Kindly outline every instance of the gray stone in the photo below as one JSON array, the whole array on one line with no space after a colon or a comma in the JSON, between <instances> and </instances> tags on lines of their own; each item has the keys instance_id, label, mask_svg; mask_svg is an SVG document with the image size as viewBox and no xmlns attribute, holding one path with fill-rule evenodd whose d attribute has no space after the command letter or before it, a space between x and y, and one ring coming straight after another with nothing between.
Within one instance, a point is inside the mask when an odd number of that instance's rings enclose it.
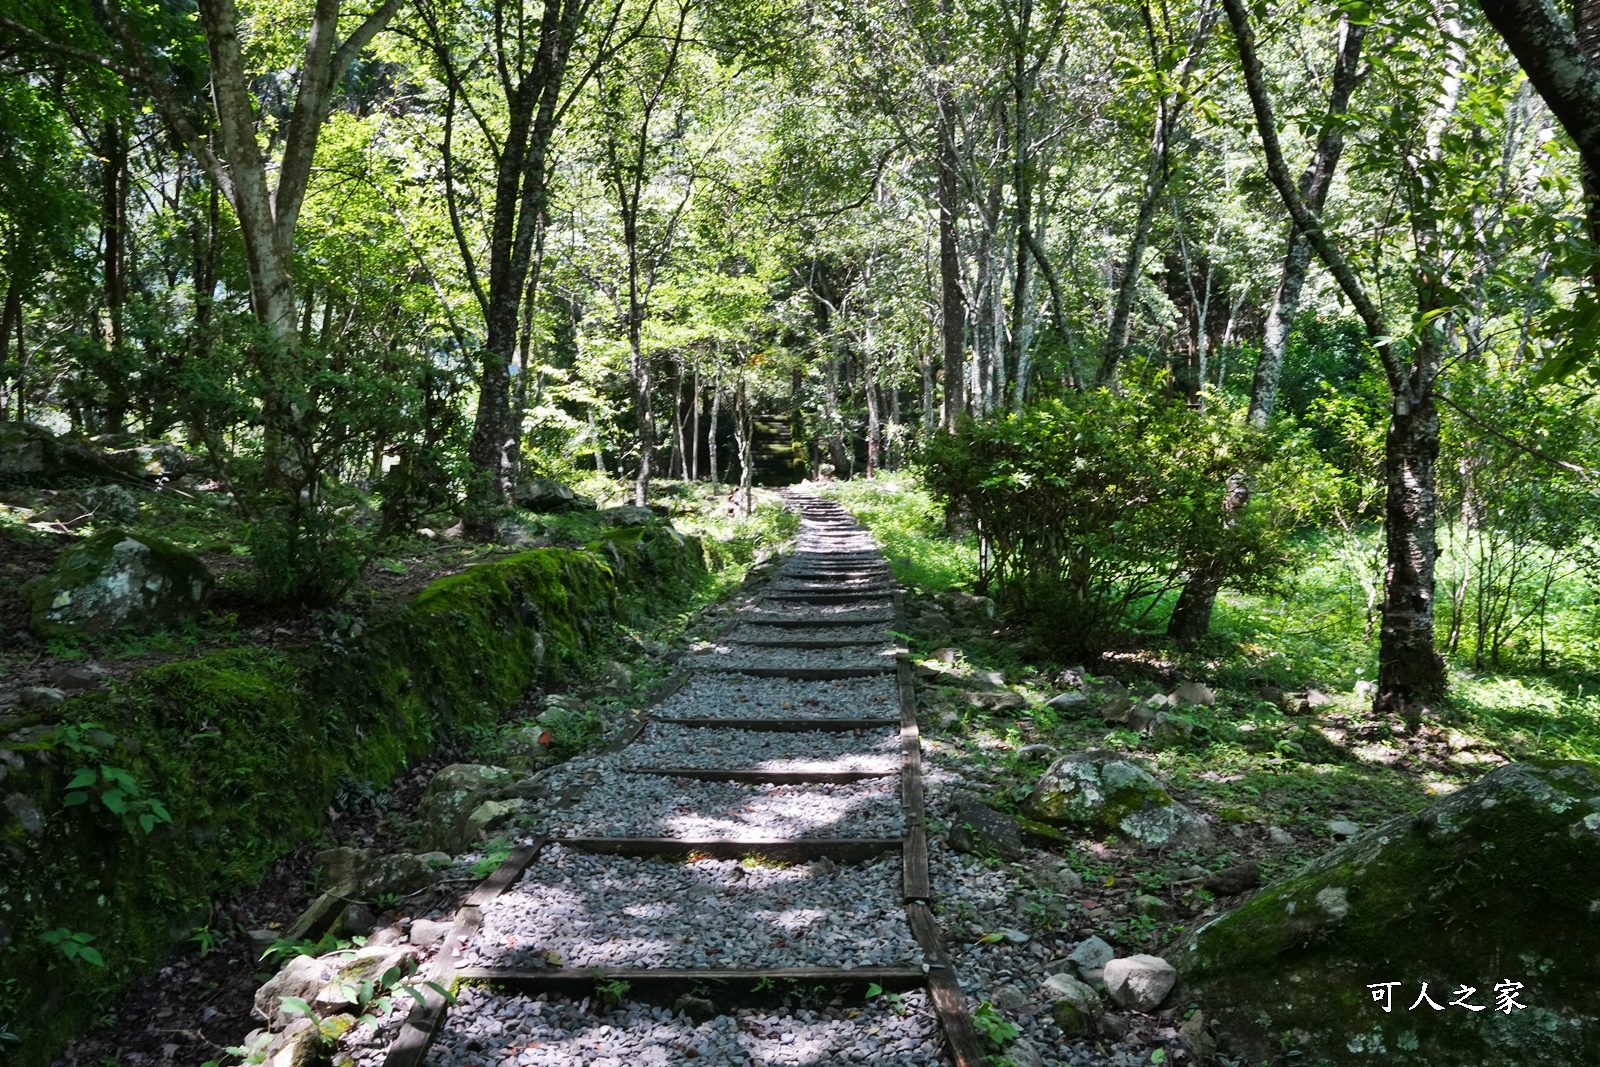
<instances>
[{"instance_id":1,"label":"gray stone","mask_svg":"<svg viewBox=\"0 0 1600 1067\"><path fill-rule=\"evenodd\" d=\"M267 1023L270 1030L282 1030L292 1017L282 1014L281 1003L283 997L294 997L311 1002L321 988L335 976L339 960L335 958L320 958L298 955L288 960L283 967L256 992L253 1004L253 1015Z\"/></svg>"},{"instance_id":2,"label":"gray stone","mask_svg":"<svg viewBox=\"0 0 1600 1067\"><path fill-rule=\"evenodd\" d=\"M1019 710L1026 707L1028 703L1025 697L1020 694L1009 691L984 691L969 693L966 698L969 705L991 711Z\"/></svg>"},{"instance_id":3,"label":"gray stone","mask_svg":"<svg viewBox=\"0 0 1600 1067\"><path fill-rule=\"evenodd\" d=\"M1369 702L1377 696L1377 684L1369 680L1357 681L1353 689L1353 694L1359 701Z\"/></svg>"},{"instance_id":4,"label":"gray stone","mask_svg":"<svg viewBox=\"0 0 1600 1067\"><path fill-rule=\"evenodd\" d=\"M1131 907L1135 914L1160 921L1170 918L1174 912L1171 904L1161 898L1141 894L1134 897L1130 903Z\"/></svg>"},{"instance_id":5,"label":"gray stone","mask_svg":"<svg viewBox=\"0 0 1600 1067\"><path fill-rule=\"evenodd\" d=\"M1023 806L1029 816L1046 822L1119 832L1146 846L1186 847L1210 841L1210 832L1203 821L1171 798L1162 784L1142 769L1112 752L1094 750L1068 754L1055 761L1039 780Z\"/></svg>"},{"instance_id":6,"label":"gray stone","mask_svg":"<svg viewBox=\"0 0 1600 1067\"><path fill-rule=\"evenodd\" d=\"M1048 761L1054 759L1058 753L1054 747L1046 744L1030 744L1024 746L1017 751L1018 758L1025 761Z\"/></svg>"},{"instance_id":7,"label":"gray stone","mask_svg":"<svg viewBox=\"0 0 1600 1067\"><path fill-rule=\"evenodd\" d=\"M686 1015L692 1020L703 1023L716 1017L719 1013L715 1004L707 998L690 994L685 994L676 999L673 1005L674 1012Z\"/></svg>"},{"instance_id":8,"label":"gray stone","mask_svg":"<svg viewBox=\"0 0 1600 1067\"><path fill-rule=\"evenodd\" d=\"M1065 1001L1073 1005L1086 1017L1091 1019L1101 1013L1102 1005L1099 993L1090 985L1067 973L1059 973L1047 977L1042 984L1042 996L1053 1002Z\"/></svg>"},{"instance_id":9,"label":"gray stone","mask_svg":"<svg viewBox=\"0 0 1600 1067\"><path fill-rule=\"evenodd\" d=\"M1105 965L1103 975L1109 997L1118 1005L1133 1011L1148 1012L1155 1010L1163 1001L1176 983L1177 973L1174 967L1161 957L1141 954L1114 959Z\"/></svg>"},{"instance_id":10,"label":"gray stone","mask_svg":"<svg viewBox=\"0 0 1600 1067\"><path fill-rule=\"evenodd\" d=\"M1099 973L1115 956L1115 949L1098 936L1091 936L1080 944L1067 956L1067 960L1076 967L1080 975L1087 976L1089 972Z\"/></svg>"},{"instance_id":11,"label":"gray stone","mask_svg":"<svg viewBox=\"0 0 1600 1067\"><path fill-rule=\"evenodd\" d=\"M1184 1045L1198 1062L1207 1062L1217 1051L1217 1043L1206 1027L1207 1020L1203 1011L1197 1010L1179 1027L1179 1035Z\"/></svg>"},{"instance_id":12,"label":"gray stone","mask_svg":"<svg viewBox=\"0 0 1600 1067\"><path fill-rule=\"evenodd\" d=\"M616 661L610 661L600 670L595 679L595 686L608 693L619 694L630 692L632 688L631 674L626 666Z\"/></svg>"},{"instance_id":13,"label":"gray stone","mask_svg":"<svg viewBox=\"0 0 1600 1067\"><path fill-rule=\"evenodd\" d=\"M419 804L419 820L422 826L421 842L423 850L458 854L485 827L483 822L473 823L486 799L500 789L510 784L514 776L505 768L476 764L453 764L440 771L430 783Z\"/></svg>"},{"instance_id":14,"label":"gray stone","mask_svg":"<svg viewBox=\"0 0 1600 1067\"><path fill-rule=\"evenodd\" d=\"M1168 953L1182 971L1184 998L1202 1005L1232 1053L1256 1062L1274 1055L1279 1036L1292 1030L1307 1061L1347 1067L1381 1061L1406 1067L1469 1063L1477 1067L1585 1067L1600 1061L1600 925L1594 871L1600 868L1600 765L1555 761L1504 765L1416 813L1400 815L1353 838L1189 935ZM1478 987L1483 1012L1404 1010L1419 991L1416 976L1430 976ZM1496 1012L1491 987L1502 981L1525 983L1518 1009ZM1392 993L1397 1006L1388 1015L1365 994L1368 983L1404 980ZM1285 995L1299 989L1327 990L1324 996Z\"/></svg>"},{"instance_id":15,"label":"gray stone","mask_svg":"<svg viewBox=\"0 0 1600 1067\"><path fill-rule=\"evenodd\" d=\"M56 667L48 676L49 685L61 690L72 691L94 689L103 684L109 676L109 672L95 663L84 663L80 664L64 664Z\"/></svg>"},{"instance_id":16,"label":"gray stone","mask_svg":"<svg viewBox=\"0 0 1600 1067\"><path fill-rule=\"evenodd\" d=\"M1328 830L1337 837L1347 838L1352 837L1360 833L1361 829L1359 825L1347 820L1334 819L1327 822Z\"/></svg>"},{"instance_id":17,"label":"gray stone","mask_svg":"<svg viewBox=\"0 0 1600 1067\"><path fill-rule=\"evenodd\" d=\"M1035 1045L1026 1038L1019 1038L1005 1048L1005 1054L1014 1067L1045 1067L1045 1062L1041 1053Z\"/></svg>"},{"instance_id":18,"label":"gray stone","mask_svg":"<svg viewBox=\"0 0 1600 1067\"><path fill-rule=\"evenodd\" d=\"M1308 689L1305 698L1306 706L1313 710L1334 705L1334 699L1331 695L1316 689Z\"/></svg>"},{"instance_id":19,"label":"gray stone","mask_svg":"<svg viewBox=\"0 0 1600 1067\"><path fill-rule=\"evenodd\" d=\"M24 687L20 692L19 697L20 704L24 707L39 709L51 707L61 703L66 699L66 693L58 688L43 686Z\"/></svg>"},{"instance_id":20,"label":"gray stone","mask_svg":"<svg viewBox=\"0 0 1600 1067\"><path fill-rule=\"evenodd\" d=\"M1007 861L1019 859L1024 851L1019 827L1014 820L971 797L961 797L954 805L947 839L949 847L957 851L983 856L995 856Z\"/></svg>"},{"instance_id":21,"label":"gray stone","mask_svg":"<svg viewBox=\"0 0 1600 1067\"><path fill-rule=\"evenodd\" d=\"M1092 1031L1094 1024L1094 1015L1086 1012L1072 1001L1062 999L1054 1002L1051 1009L1051 1017L1057 1026L1068 1039L1086 1037Z\"/></svg>"},{"instance_id":22,"label":"gray stone","mask_svg":"<svg viewBox=\"0 0 1600 1067\"><path fill-rule=\"evenodd\" d=\"M625 505L597 511L596 518L606 525L624 527L638 527L647 526L658 522L657 515L647 507L640 507L633 505Z\"/></svg>"},{"instance_id":23,"label":"gray stone","mask_svg":"<svg viewBox=\"0 0 1600 1067\"><path fill-rule=\"evenodd\" d=\"M1074 711L1087 709L1090 703L1089 697L1083 692L1076 690L1068 690L1056 695L1046 702L1046 706L1059 711Z\"/></svg>"},{"instance_id":24,"label":"gray stone","mask_svg":"<svg viewBox=\"0 0 1600 1067\"><path fill-rule=\"evenodd\" d=\"M1108 723L1116 723L1125 722L1129 713L1134 706L1133 700L1124 692L1118 691L1109 694L1102 700L1096 709L1101 718Z\"/></svg>"},{"instance_id":25,"label":"gray stone","mask_svg":"<svg viewBox=\"0 0 1600 1067\"><path fill-rule=\"evenodd\" d=\"M411 944L418 947L429 947L442 943L449 936L454 924L447 920L416 919L411 925L408 939Z\"/></svg>"},{"instance_id":26,"label":"gray stone","mask_svg":"<svg viewBox=\"0 0 1600 1067\"><path fill-rule=\"evenodd\" d=\"M1028 943L1031 939L1030 935L1020 930L1012 928L1001 928L999 932L1006 943L1014 945L1019 945Z\"/></svg>"},{"instance_id":27,"label":"gray stone","mask_svg":"<svg viewBox=\"0 0 1600 1067\"><path fill-rule=\"evenodd\" d=\"M352 902L345 908L341 922L344 933L355 936L365 937L371 934L377 927L377 918L370 909L360 902Z\"/></svg>"},{"instance_id":28,"label":"gray stone","mask_svg":"<svg viewBox=\"0 0 1600 1067\"><path fill-rule=\"evenodd\" d=\"M1207 686L1198 682L1186 682L1175 690L1171 695L1170 704L1179 705L1214 706L1217 700L1215 692Z\"/></svg>"},{"instance_id":29,"label":"gray stone","mask_svg":"<svg viewBox=\"0 0 1600 1067\"><path fill-rule=\"evenodd\" d=\"M512 499L517 506L530 511L546 513L556 513L575 510L594 510L596 506L594 501L577 493L559 480L547 478L539 478L520 483L513 488Z\"/></svg>"},{"instance_id":30,"label":"gray stone","mask_svg":"<svg viewBox=\"0 0 1600 1067\"><path fill-rule=\"evenodd\" d=\"M46 823L45 818L39 807L32 799L21 793L14 792L6 796L4 806L30 836L36 836L44 831Z\"/></svg>"},{"instance_id":31,"label":"gray stone","mask_svg":"<svg viewBox=\"0 0 1600 1067\"><path fill-rule=\"evenodd\" d=\"M996 986L991 992L989 1000L998 1009L1014 1016L1022 1013L1030 1006L1030 1000L1019 987L1011 983L1004 983Z\"/></svg>"},{"instance_id":32,"label":"gray stone","mask_svg":"<svg viewBox=\"0 0 1600 1067\"><path fill-rule=\"evenodd\" d=\"M1059 896L1064 896L1081 891L1083 884L1081 876L1065 864L1045 859L1029 864L1028 871L1029 880L1038 888L1049 891Z\"/></svg>"},{"instance_id":33,"label":"gray stone","mask_svg":"<svg viewBox=\"0 0 1600 1067\"><path fill-rule=\"evenodd\" d=\"M1297 841L1288 831L1281 827L1275 826L1269 826L1266 831L1268 839L1273 845L1284 846L1294 845Z\"/></svg>"},{"instance_id":34,"label":"gray stone","mask_svg":"<svg viewBox=\"0 0 1600 1067\"><path fill-rule=\"evenodd\" d=\"M215 584L202 562L191 553L152 538L131 536L120 530L110 528L65 549L46 575L28 586L32 629L43 638L79 633L108 634L126 627L145 631L199 616Z\"/></svg>"},{"instance_id":35,"label":"gray stone","mask_svg":"<svg viewBox=\"0 0 1600 1067\"><path fill-rule=\"evenodd\" d=\"M1120 1040L1129 1030L1130 1024L1127 1018L1119 1014L1107 1013L1098 1020L1100 1030L1113 1040Z\"/></svg>"}]
</instances>

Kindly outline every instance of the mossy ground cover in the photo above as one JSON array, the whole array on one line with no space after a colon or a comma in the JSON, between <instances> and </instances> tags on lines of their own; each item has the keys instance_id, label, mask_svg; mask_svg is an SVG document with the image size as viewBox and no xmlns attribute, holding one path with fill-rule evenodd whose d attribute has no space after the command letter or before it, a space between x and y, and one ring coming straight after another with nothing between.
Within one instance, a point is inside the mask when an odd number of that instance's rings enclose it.
<instances>
[{"instance_id":1,"label":"mossy ground cover","mask_svg":"<svg viewBox=\"0 0 1600 1067\"><path fill-rule=\"evenodd\" d=\"M112 688L70 701L52 713L11 714L3 741L6 778L0 792L25 798L43 824L32 829L8 809L1 843L7 874L0 881L0 1050L16 1063L44 1063L63 1038L94 1018L111 994L160 961L202 924L212 897L248 887L281 854L316 835L338 790L379 791L395 771L442 739L494 748L503 718L528 690L583 674L623 643L671 626L739 575L764 542L790 528L775 498L764 498L754 518L717 517L707 526L724 541L712 546L660 526L602 530L588 546L489 554L463 545L425 545L430 558L472 564L369 623L354 613L275 645L251 643L249 632L186 659L175 641L173 655L125 673ZM64 807L69 788L83 770L97 771L86 803ZM562 741L571 750L594 740L582 731ZM154 804L169 817L141 823ZM133 786L106 802L124 775ZM66 931L65 950L46 936ZM104 656L107 644L84 650Z\"/></svg>"}]
</instances>

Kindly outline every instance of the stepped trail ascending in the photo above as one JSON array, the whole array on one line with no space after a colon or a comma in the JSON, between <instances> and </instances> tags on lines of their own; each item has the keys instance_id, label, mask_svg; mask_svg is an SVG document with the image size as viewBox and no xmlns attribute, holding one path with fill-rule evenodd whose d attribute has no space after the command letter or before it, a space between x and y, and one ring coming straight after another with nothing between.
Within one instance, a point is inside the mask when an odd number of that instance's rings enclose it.
<instances>
[{"instance_id":1,"label":"stepped trail ascending","mask_svg":"<svg viewBox=\"0 0 1600 1067\"><path fill-rule=\"evenodd\" d=\"M794 493L788 502L802 513L798 550L754 596L740 602L720 636L683 657L679 679L614 745L547 773L545 823L462 906L451 938L424 976L443 983L468 979L454 1007L437 998L414 1010L392 1045L357 1056L362 1065L665 1065L692 1061L709 1065L854 1063L975 1066L983 1057L931 912L920 749L908 664L892 640L900 605L889 570L871 537L837 505ZM805 992L814 1009L773 1008L783 992ZM890 995L863 997L874 984Z\"/></svg>"}]
</instances>

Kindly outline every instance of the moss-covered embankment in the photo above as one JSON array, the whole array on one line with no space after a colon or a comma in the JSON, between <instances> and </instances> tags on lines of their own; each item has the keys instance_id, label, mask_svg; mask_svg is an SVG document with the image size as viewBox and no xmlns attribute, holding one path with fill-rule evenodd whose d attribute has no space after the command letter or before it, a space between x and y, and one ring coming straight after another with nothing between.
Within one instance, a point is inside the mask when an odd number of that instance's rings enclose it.
<instances>
[{"instance_id":1,"label":"moss-covered embankment","mask_svg":"<svg viewBox=\"0 0 1600 1067\"><path fill-rule=\"evenodd\" d=\"M0 744L0 1061L30 1067L45 1064L67 1037L96 1019L111 996L167 957L208 915L212 897L255 884L274 860L318 832L340 776L382 785L445 729L491 722L533 683L553 680L606 645L616 625L681 604L706 575L698 543L664 528L623 530L585 550L538 549L437 581L401 613L354 640L287 652L239 648L145 670L114 690L71 701L62 722L11 725Z\"/></svg>"}]
</instances>

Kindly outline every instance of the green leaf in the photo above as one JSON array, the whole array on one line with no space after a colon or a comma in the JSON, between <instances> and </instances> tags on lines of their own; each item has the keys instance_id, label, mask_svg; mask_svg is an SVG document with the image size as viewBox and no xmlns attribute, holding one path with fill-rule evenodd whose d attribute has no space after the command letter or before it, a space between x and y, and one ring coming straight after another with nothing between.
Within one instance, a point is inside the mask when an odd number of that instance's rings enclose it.
<instances>
[{"instance_id":1,"label":"green leaf","mask_svg":"<svg viewBox=\"0 0 1600 1067\"><path fill-rule=\"evenodd\" d=\"M883 992L883 988L876 983L869 983L866 992L866 998L870 1000L880 996Z\"/></svg>"},{"instance_id":2,"label":"green leaf","mask_svg":"<svg viewBox=\"0 0 1600 1067\"><path fill-rule=\"evenodd\" d=\"M981 936L978 940L976 944L996 944L1002 941L1005 936L999 932L992 932Z\"/></svg>"},{"instance_id":3,"label":"green leaf","mask_svg":"<svg viewBox=\"0 0 1600 1067\"><path fill-rule=\"evenodd\" d=\"M99 779L96 771L90 768L81 768L69 782L65 788L69 790L75 790L82 789L94 784Z\"/></svg>"},{"instance_id":4,"label":"green leaf","mask_svg":"<svg viewBox=\"0 0 1600 1067\"><path fill-rule=\"evenodd\" d=\"M67 793L63 801L63 807L71 807L83 804L87 801L88 795L86 792L79 791Z\"/></svg>"},{"instance_id":5,"label":"green leaf","mask_svg":"<svg viewBox=\"0 0 1600 1067\"><path fill-rule=\"evenodd\" d=\"M112 789L102 794L101 799L104 806L114 814L121 815L127 811L127 805L122 789Z\"/></svg>"},{"instance_id":6,"label":"green leaf","mask_svg":"<svg viewBox=\"0 0 1600 1067\"><path fill-rule=\"evenodd\" d=\"M304 999L290 996L280 997L280 1010L286 1014L296 1014L314 1018L315 1014L312 1008Z\"/></svg>"},{"instance_id":7,"label":"green leaf","mask_svg":"<svg viewBox=\"0 0 1600 1067\"><path fill-rule=\"evenodd\" d=\"M99 951L90 946L84 945L79 945L77 951L78 957L91 964L98 967L106 967L105 961Z\"/></svg>"},{"instance_id":8,"label":"green leaf","mask_svg":"<svg viewBox=\"0 0 1600 1067\"><path fill-rule=\"evenodd\" d=\"M1151 1052L1150 1062L1153 1064L1162 1064L1166 1062L1166 1053L1164 1048L1157 1048Z\"/></svg>"}]
</instances>

